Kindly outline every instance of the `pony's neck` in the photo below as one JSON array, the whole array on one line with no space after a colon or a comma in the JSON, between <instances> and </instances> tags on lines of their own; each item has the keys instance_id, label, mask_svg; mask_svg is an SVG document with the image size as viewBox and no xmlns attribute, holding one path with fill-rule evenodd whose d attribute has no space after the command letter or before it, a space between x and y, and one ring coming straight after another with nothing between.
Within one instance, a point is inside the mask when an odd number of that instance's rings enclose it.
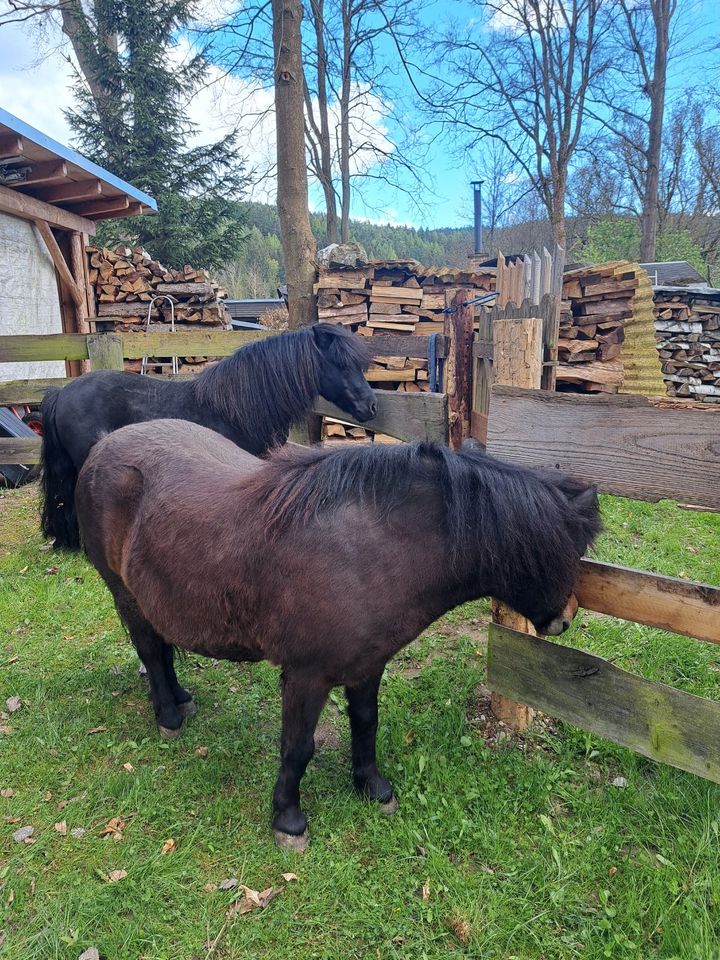
<instances>
[{"instance_id":1,"label":"pony's neck","mask_svg":"<svg viewBox=\"0 0 720 960\"><path fill-rule=\"evenodd\" d=\"M286 440L290 426L308 412L318 392L321 356L309 330L284 333L243 347L200 375L193 384L196 399L236 431L242 439L240 443L252 452L263 453Z\"/></svg>"}]
</instances>

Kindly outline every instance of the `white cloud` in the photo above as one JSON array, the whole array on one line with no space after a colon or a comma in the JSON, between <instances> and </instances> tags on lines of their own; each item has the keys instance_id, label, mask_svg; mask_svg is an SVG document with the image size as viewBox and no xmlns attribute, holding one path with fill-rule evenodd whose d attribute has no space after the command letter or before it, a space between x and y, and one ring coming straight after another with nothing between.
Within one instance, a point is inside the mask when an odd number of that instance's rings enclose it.
<instances>
[{"instance_id":1,"label":"white cloud","mask_svg":"<svg viewBox=\"0 0 720 960\"><path fill-rule=\"evenodd\" d=\"M12 98L1 104L19 118L64 144L70 144L72 132L62 112L73 105L71 90L73 75L68 48L57 25L49 25L43 33L27 24L7 24L0 27L0 91L12 91ZM187 114L198 130L192 143L210 143L231 130L237 130L237 149L254 181L249 197L259 202L274 203L276 198L276 138L273 91L259 81L226 74L217 67L211 66L204 86L187 105ZM355 86L350 94L353 107L351 136L355 149L351 159L351 174L362 174L375 165L382 154L390 154L394 150L386 123L389 107L367 87ZM238 0L202 0L200 16L215 20L220 9ZM192 54L191 42L184 38L170 53L170 58L178 64ZM339 133L339 106L335 103L330 105L330 125ZM311 193L322 206L318 185L310 183Z\"/></svg>"}]
</instances>

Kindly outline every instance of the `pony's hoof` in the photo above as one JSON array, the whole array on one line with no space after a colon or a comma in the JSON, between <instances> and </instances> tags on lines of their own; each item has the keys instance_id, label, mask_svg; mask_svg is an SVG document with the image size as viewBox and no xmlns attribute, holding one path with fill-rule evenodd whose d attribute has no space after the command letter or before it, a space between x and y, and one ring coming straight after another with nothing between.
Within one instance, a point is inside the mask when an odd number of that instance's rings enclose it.
<instances>
[{"instance_id":1,"label":"pony's hoof","mask_svg":"<svg viewBox=\"0 0 720 960\"><path fill-rule=\"evenodd\" d=\"M307 828L301 835L289 834L274 828L273 832L275 841L278 846L284 849L288 849L303 853L307 847L309 842L309 836Z\"/></svg>"},{"instance_id":2,"label":"pony's hoof","mask_svg":"<svg viewBox=\"0 0 720 960\"><path fill-rule=\"evenodd\" d=\"M385 803L379 803L379 809L383 814L390 815L394 814L398 809L399 805L394 795Z\"/></svg>"},{"instance_id":3,"label":"pony's hoof","mask_svg":"<svg viewBox=\"0 0 720 960\"><path fill-rule=\"evenodd\" d=\"M193 699L188 700L176 706L182 717L189 717L194 716L197 712L197 707Z\"/></svg>"},{"instance_id":4,"label":"pony's hoof","mask_svg":"<svg viewBox=\"0 0 720 960\"><path fill-rule=\"evenodd\" d=\"M162 739L176 739L182 734L182 726L175 728L171 728L158 724L158 730Z\"/></svg>"}]
</instances>

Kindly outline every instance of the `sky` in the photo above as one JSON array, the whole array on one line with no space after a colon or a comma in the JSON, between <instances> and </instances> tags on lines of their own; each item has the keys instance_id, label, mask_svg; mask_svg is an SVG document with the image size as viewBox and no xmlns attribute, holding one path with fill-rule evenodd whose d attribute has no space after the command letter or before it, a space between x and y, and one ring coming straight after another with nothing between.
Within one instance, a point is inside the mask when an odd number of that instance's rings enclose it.
<instances>
[{"instance_id":1,"label":"sky","mask_svg":"<svg viewBox=\"0 0 720 960\"><path fill-rule=\"evenodd\" d=\"M27 24L0 26L0 106L62 143L72 145L72 134L63 112L73 104L70 91L72 71L59 29L42 32ZM477 177L482 158L477 151L471 156L458 156L447 137L438 137L428 146L421 187L405 178L404 184L418 202L413 202L405 192L375 178L365 182L361 196L356 192L351 215L382 223L407 224L420 227L469 226L472 218L472 189L469 182ZM258 179L251 198L264 202L275 202L275 184L272 170L275 146L274 118L267 112L272 106L272 93L259 83L213 71L209 85L189 103L189 115L198 125L198 141L215 140L233 124L239 124L241 152ZM362 116L358 121L375 142L385 147L402 139L404 122L409 128L420 124L421 120L408 84L401 92L405 120L391 118L384 102L370 90L364 92ZM669 79L669 105L682 101L686 87L702 85L709 69L717 71L720 57L717 50L708 60L708 55L692 54L671 65ZM720 0L679 0L685 12L705 39L715 35L720 42ZM477 6L469 0L453 0L454 15L469 25L477 15ZM312 209L322 209L322 195L317 184L311 184L310 201ZM356 161L359 171L367 168L372 158L360 156ZM180 58L190 46L184 39L175 53ZM439 11L451 9L443 2Z\"/></svg>"}]
</instances>

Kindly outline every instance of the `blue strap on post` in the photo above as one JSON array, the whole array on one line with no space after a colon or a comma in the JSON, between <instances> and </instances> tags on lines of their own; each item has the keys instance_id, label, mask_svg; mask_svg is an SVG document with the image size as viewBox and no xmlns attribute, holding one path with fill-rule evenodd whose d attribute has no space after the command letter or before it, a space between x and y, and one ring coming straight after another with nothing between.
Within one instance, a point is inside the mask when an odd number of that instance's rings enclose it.
<instances>
[{"instance_id":1,"label":"blue strap on post","mask_svg":"<svg viewBox=\"0 0 720 960\"><path fill-rule=\"evenodd\" d=\"M434 333L429 336L428 345L428 358L429 384L431 392L438 392L438 381L437 356L437 333Z\"/></svg>"}]
</instances>

